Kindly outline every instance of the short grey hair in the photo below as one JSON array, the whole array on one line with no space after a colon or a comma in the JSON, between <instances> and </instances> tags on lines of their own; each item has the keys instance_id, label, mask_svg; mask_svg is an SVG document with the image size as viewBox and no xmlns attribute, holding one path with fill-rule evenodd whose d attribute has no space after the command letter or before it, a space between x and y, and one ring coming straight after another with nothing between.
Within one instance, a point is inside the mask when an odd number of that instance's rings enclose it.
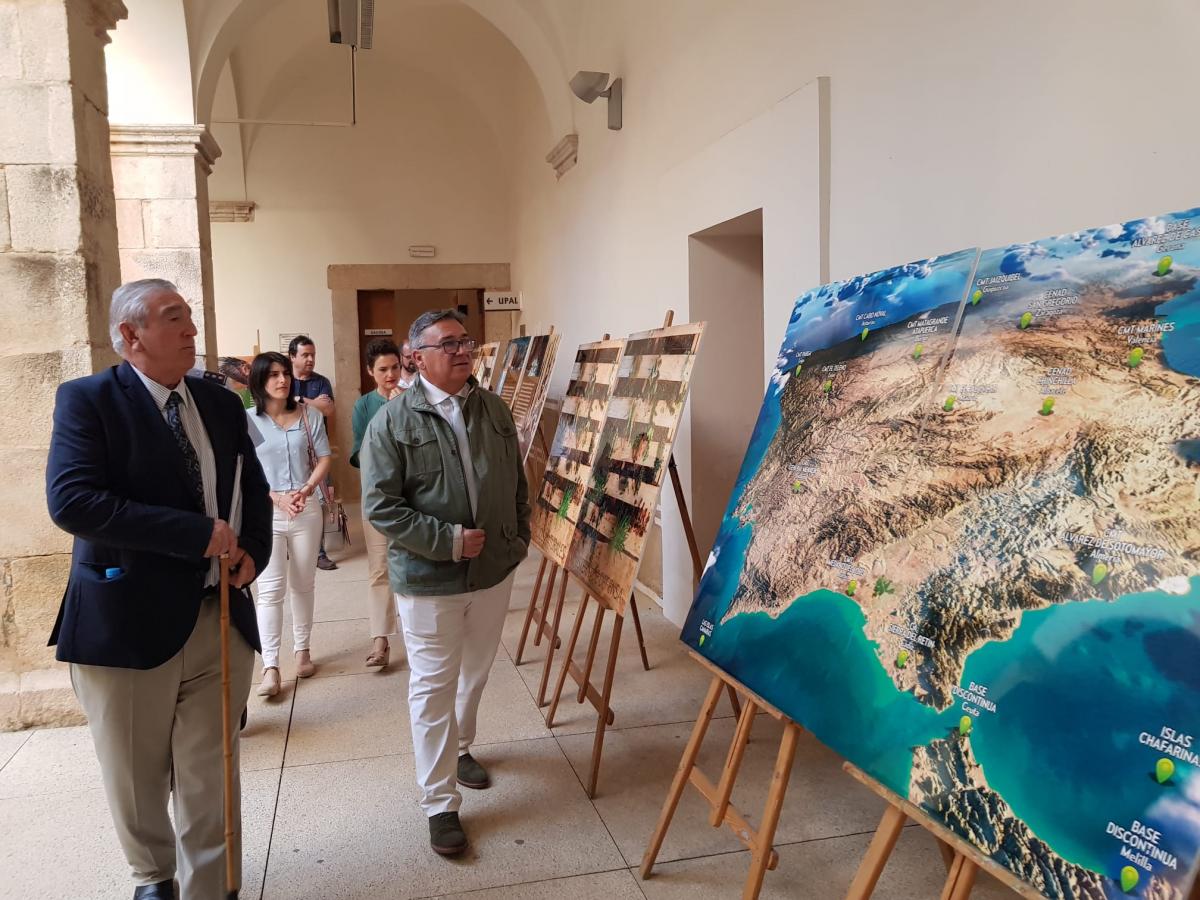
<instances>
[{"instance_id":1,"label":"short grey hair","mask_svg":"<svg viewBox=\"0 0 1200 900\"><path fill-rule=\"evenodd\" d=\"M452 308L433 310L423 313L412 323L408 335L408 341L413 350L417 349L420 344L420 337L425 331L439 322L451 319L465 325L465 316L457 310Z\"/></svg>"},{"instance_id":2,"label":"short grey hair","mask_svg":"<svg viewBox=\"0 0 1200 900\"><path fill-rule=\"evenodd\" d=\"M133 281L122 285L113 292L109 317L109 332L113 348L120 355L124 355L125 343L120 330L120 325L125 323L140 327L145 327L148 313L147 302L150 297L160 293L179 293L176 285L164 279L152 278Z\"/></svg>"}]
</instances>

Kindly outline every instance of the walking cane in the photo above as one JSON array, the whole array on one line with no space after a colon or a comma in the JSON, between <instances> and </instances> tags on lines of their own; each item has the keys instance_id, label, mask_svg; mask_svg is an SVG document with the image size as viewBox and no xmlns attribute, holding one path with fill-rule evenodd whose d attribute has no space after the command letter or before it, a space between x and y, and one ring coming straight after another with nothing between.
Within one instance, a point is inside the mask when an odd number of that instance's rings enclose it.
<instances>
[{"instance_id":1,"label":"walking cane","mask_svg":"<svg viewBox=\"0 0 1200 900\"><path fill-rule=\"evenodd\" d=\"M229 630L230 614L229 589L230 561L228 555L222 555L219 560L220 574L220 628L222 724L224 792L224 827L227 889L226 900L238 900L238 888L234 854L236 838L234 802L233 739L231 716L231 686L229 644ZM240 453L237 458L229 516L230 526L240 534L240 481L242 469L242 457Z\"/></svg>"},{"instance_id":2,"label":"walking cane","mask_svg":"<svg viewBox=\"0 0 1200 900\"><path fill-rule=\"evenodd\" d=\"M223 760L224 776L224 811L227 900L237 900L238 894L234 853L235 841L233 773L233 741L231 717L231 685L229 651L229 582L230 562L227 554L220 557L220 628Z\"/></svg>"}]
</instances>

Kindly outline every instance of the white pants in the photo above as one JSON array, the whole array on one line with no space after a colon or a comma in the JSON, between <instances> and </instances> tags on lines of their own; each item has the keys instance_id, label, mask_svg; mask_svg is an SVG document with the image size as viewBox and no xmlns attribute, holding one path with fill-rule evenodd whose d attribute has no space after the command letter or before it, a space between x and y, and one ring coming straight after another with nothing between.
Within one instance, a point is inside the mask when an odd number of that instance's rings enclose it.
<instances>
[{"instance_id":1,"label":"white pants","mask_svg":"<svg viewBox=\"0 0 1200 900\"><path fill-rule=\"evenodd\" d=\"M396 634L398 630L396 606L389 583L387 557L388 551L388 539L374 527L364 515L362 521L368 564L367 604L370 629L372 638Z\"/></svg>"},{"instance_id":2,"label":"white pants","mask_svg":"<svg viewBox=\"0 0 1200 900\"><path fill-rule=\"evenodd\" d=\"M278 667L283 615L282 603L285 594L289 595L292 612L294 647L296 651L308 649L313 620L316 564L322 533L322 508L315 498L310 498L303 512L294 518L278 508L274 510L272 554L267 568L258 576L256 606L264 668Z\"/></svg>"},{"instance_id":3,"label":"white pants","mask_svg":"<svg viewBox=\"0 0 1200 900\"><path fill-rule=\"evenodd\" d=\"M179 878L183 900L210 900L226 895L219 604L216 599L203 600L195 628L180 652L160 666L148 670L71 664L71 682L86 714L100 766L108 804L118 838L138 886ZM254 653L236 628L230 627L231 723L233 738L233 805L240 818L239 741L238 723L249 694ZM235 871L240 882L241 856L240 827L235 831ZM173 794L176 828L168 817L168 797Z\"/></svg>"},{"instance_id":4,"label":"white pants","mask_svg":"<svg viewBox=\"0 0 1200 900\"><path fill-rule=\"evenodd\" d=\"M475 736L478 707L498 647L515 575L515 571L496 587L468 593L430 597L395 595L410 666L409 702L417 781L422 791L421 806L427 816L460 809L461 798L456 779L458 757L469 750Z\"/></svg>"}]
</instances>

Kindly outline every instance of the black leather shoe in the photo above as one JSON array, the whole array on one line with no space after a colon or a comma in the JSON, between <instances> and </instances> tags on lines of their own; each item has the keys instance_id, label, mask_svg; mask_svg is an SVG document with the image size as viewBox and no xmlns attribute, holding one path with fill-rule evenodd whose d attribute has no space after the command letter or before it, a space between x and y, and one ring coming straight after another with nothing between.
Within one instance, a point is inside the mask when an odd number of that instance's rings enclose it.
<instances>
[{"instance_id":1,"label":"black leather shoe","mask_svg":"<svg viewBox=\"0 0 1200 900\"><path fill-rule=\"evenodd\" d=\"M458 812L447 812L434 815L429 818L430 840L432 849L437 853L444 856L458 855L468 848L468 839L461 825Z\"/></svg>"},{"instance_id":2,"label":"black leather shoe","mask_svg":"<svg viewBox=\"0 0 1200 900\"><path fill-rule=\"evenodd\" d=\"M473 789L487 789L490 785L490 778L486 770L468 753L460 756L457 763L457 782L462 786Z\"/></svg>"},{"instance_id":3,"label":"black leather shoe","mask_svg":"<svg viewBox=\"0 0 1200 900\"><path fill-rule=\"evenodd\" d=\"M135 887L134 900L175 900L173 880L167 880L154 884Z\"/></svg>"}]
</instances>

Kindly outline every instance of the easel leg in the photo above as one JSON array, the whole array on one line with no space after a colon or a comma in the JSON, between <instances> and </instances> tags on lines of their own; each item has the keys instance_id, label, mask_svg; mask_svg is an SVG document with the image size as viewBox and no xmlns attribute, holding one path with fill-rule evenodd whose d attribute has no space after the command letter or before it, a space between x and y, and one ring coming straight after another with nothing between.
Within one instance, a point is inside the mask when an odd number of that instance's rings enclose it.
<instances>
[{"instance_id":1,"label":"easel leg","mask_svg":"<svg viewBox=\"0 0 1200 900\"><path fill-rule=\"evenodd\" d=\"M741 716L742 708L735 690L732 685L726 684L726 690L735 716Z\"/></svg>"},{"instance_id":2,"label":"easel leg","mask_svg":"<svg viewBox=\"0 0 1200 900\"><path fill-rule=\"evenodd\" d=\"M551 602L554 590L555 581L560 569L557 565L551 569L549 583L545 593L545 600L541 607L534 639L534 646L538 646L545 631L546 618ZM568 577L564 568L562 572L564 580Z\"/></svg>"},{"instance_id":3,"label":"easel leg","mask_svg":"<svg viewBox=\"0 0 1200 900\"><path fill-rule=\"evenodd\" d=\"M764 876L770 860L773 841L796 752L800 728L789 721L785 726L761 823L757 831L753 848L751 868L743 889L743 900L756 900L760 892Z\"/></svg>"},{"instance_id":4,"label":"easel leg","mask_svg":"<svg viewBox=\"0 0 1200 900\"><path fill-rule=\"evenodd\" d=\"M593 747L591 770L588 785L587 794L590 800L595 798L610 700L623 624L623 616L614 616L614 621L608 659L604 679L600 707L598 711L596 731Z\"/></svg>"},{"instance_id":5,"label":"easel leg","mask_svg":"<svg viewBox=\"0 0 1200 900\"><path fill-rule=\"evenodd\" d=\"M642 861L641 874L644 879L649 877L661 848L683 792L688 782L705 735L721 693L722 680L714 675L694 727L679 764L655 829Z\"/></svg>"},{"instance_id":6,"label":"easel leg","mask_svg":"<svg viewBox=\"0 0 1200 900\"><path fill-rule=\"evenodd\" d=\"M548 560L544 556L541 562L527 609L515 658L514 665L520 665L530 627L534 614Z\"/></svg>"},{"instance_id":7,"label":"easel leg","mask_svg":"<svg viewBox=\"0 0 1200 900\"><path fill-rule=\"evenodd\" d=\"M586 610L586 606L590 595L585 593L576 614L576 618L563 659L563 664L551 702L550 708L547 716L547 727L553 727L555 717L581 629Z\"/></svg>"},{"instance_id":8,"label":"easel leg","mask_svg":"<svg viewBox=\"0 0 1200 900\"><path fill-rule=\"evenodd\" d=\"M955 852L945 841L935 838L939 850L944 862L947 873L949 873L955 858Z\"/></svg>"},{"instance_id":9,"label":"easel leg","mask_svg":"<svg viewBox=\"0 0 1200 900\"><path fill-rule=\"evenodd\" d=\"M577 703L583 704L586 695L586 691L592 672L598 642L601 632L603 619L606 609L603 604L597 603L596 615L593 625L581 680L577 694Z\"/></svg>"},{"instance_id":10,"label":"easel leg","mask_svg":"<svg viewBox=\"0 0 1200 900\"><path fill-rule=\"evenodd\" d=\"M710 813L709 824L713 827L719 827L724 821L734 783L736 779L757 711L757 705L752 700L744 708L739 717L734 737L729 749L723 771L717 789L717 796Z\"/></svg>"},{"instance_id":11,"label":"easel leg","mask_svg":"<svg viewBox=\"0 0 1200 900\"><path fill-rule=\"evenodd\" d=\"M846 896L846 900L867 900L871 895L907 820L906 814L899 808L889 804L886 809Z\"/></svg>"},{"instance_id":12,"label":"easel leg","mask_svg":"<svg viewBox=\"0 0 1200 900\"><path fill-rule=\"evenodd\" d=\"M644 670L649 672L650 668L646 651L643 633L635 594L631 594L629 601L629 606L631 609L640 653Z\"/></svg>"},{"instance_id":13,"label":"easel leg","mask_svg":"<svg viewBox=\"0 0 1200 900\"><path fill-rule=\"evenodd\" d=\"M569 579L565 570L564 570L559 592L555 604L552 620L551 633L547 640L547 649L538 694L538 704L539 708L546 705L546 691L554 658L555 649L558 642L558 632L565 599L565 595Z\"/></svg>"},{"instance_id":14,"label":"easel leg","mask_svg":"<svg viewBox=\"0 0 1200 900\"><path fill-rule=\"evenodd\" d=\"M941 895L942 900L966 900L972 891L978 872L978 867L972 860L960 855L956 855Z\"/></svg>"}]
</instances>

